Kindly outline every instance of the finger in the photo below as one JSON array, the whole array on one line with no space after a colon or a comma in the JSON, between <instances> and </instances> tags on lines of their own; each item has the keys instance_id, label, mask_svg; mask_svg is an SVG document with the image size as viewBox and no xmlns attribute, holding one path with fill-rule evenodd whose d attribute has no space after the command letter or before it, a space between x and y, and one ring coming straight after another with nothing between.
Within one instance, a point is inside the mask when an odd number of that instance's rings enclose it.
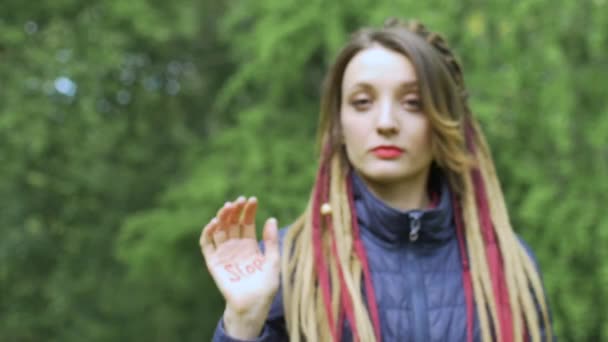
<instances>
[{"instance_id":1,"label":"finger","mask_svg":"<svg viewBox=\"0 0 608 342\"><path fill-rule=\"evenodd\" d=\"M264 228L263 235L265 251L265 257L270 265L277 265L279 261L279 250L278 227L278 223L275 218L271 218L266 221Z\"/></svg>"},{"instance_id":2,"label":"finger","mask_svg":"<svg viewBox=\"0 0 608 342\"><path fill-rule=\"evenodd\" d=\"M219 220L219 225L220 227L224 227L228 225L228 218L231 211L231 207L232 203L230 202L226 202L223 207L219 209L217 214L216 216Z\"/></svg>"},{"instance_id":3,"label":"finger","mask_svg":"<svg viewBox=\"0 0 608 342\"><path fill-rule=\"evenodd\" d=\"M213 232L213 240L217 249L221 243L226 242L227 236L228 220L232 210L233 204L230 202L226 202L223 207L219 210L217 215L218 221L217 226Z\"/></svg>"},{"instance_id":4,"label":"finger","mask_svg":"<svg viewBox=\"0 0 608 342\"><path fill-rule=\"evenodd\" d=\"M232 238L236 239L241 237L241 229L240 220L242 215L242 211L246 202L245 197L241 196L235 201L232 210L228 218L228 224L227 231L228 239L232 239Z\"/></svg>"},{"instance_id":5,"label":"finger","mask_svg":"<svg viewBox=\"0 0 608 342\"><path fill-rule=\"evenodd\" d=\"M223 243L227 240L227 235L226 230L222 228L224 227L218 226L213 233L213 240L215 244L215 248L217 248Z\"/></svg>"},{"instance_id":6,"label":"finger","mask_svg":"<svg viewBox=\"0 0 608 342\"><path fill-rule=\"evenodd\" d=\"M204 257L206 258L215 251L215 247L212 236L213 232L217 226L217 222L218 222L217 218L213 218L203 229L200 237L199 242Z\"/></svg>"},{"instance_id":7,"label":"finger","mask_svg":"<svg viewBox=\"0 0 608 342\"><path fill-rule=\"evenodd\" d=\"M242 232L243 238L249 238L256 239L255 222L255 218L258 204L257 202L257 198L251 197L246 203L244 207L244 211L242 223L243 227L243 231Z\"/></svg>"},{"instance_id":8,"label":"finger","mask_svg":"<svg viewBox=\"0 0 608 342\"><path fill-rule=\"evenodd\" d=\"M243 196L239 196L232 204L233 208L229 214L227 218L229 224L235 224L239 223L241 216L241 212L246 202L246 198Z\"/></svg>"}]
</instances>

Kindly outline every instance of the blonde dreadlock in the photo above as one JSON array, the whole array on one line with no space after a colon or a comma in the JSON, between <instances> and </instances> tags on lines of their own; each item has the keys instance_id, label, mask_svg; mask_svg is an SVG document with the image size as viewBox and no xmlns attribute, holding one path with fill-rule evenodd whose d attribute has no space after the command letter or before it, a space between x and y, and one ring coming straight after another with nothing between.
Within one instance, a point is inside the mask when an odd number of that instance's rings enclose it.
<instances>
[{"instance_id":1,"label":"blonde dreadlock","mask_svg":"<svg viewBox=\"0 0 608 342\"><path fill-rule=\"evenodd\" d=\"M495 294L489 290L487 265L484 249L480 244L480 233L475 231L474 227L478 227L476 220L478 207L474 205L468 208L465 212L464 218L467 229L468 254L472 256L472 271L474 277L480 277L479 281L474 282L477 288L482 287L484 291L476 289L475 297L482 326L482 332L486 341L490 339L487 319L481 317L486 315L485 305L489 304L494 327L498 330L496 334L500 341L501 336L500 331L501 327L498 323L497 310L495 305L509 305L511 313L520 313L525 319L528 329L533 341L540 341L539 320L543 320L544 325L547 329L547 339L552 340L548 311L540 278L531 259L512 230L504 198L493 163L489 147L478 123L474 120L466 100L468 96L464 82L462 68L442 37L435 33L430 32L420 23L413 21L408 24L409 29L423 37L441 53L459 89L465 105L465 114L470 121L475 138L474 145L478 148L477 167L480 170L487 194L494 230L504 264L506 281L509 295L509 303L495 303ZM523 332L521 322L516 315L513 321L513 334L515 340L522 340ZM540 318L536 309L535 298L539 303L541 309ZM464 191L465 197L472 197L473 191ZM389 25L403 25L394 19ZM464 200L473 204L472 198ZM469 181L467 188L472 189ZM483 292L483 298L479 293Z\"/></svg>"}]
</instances>

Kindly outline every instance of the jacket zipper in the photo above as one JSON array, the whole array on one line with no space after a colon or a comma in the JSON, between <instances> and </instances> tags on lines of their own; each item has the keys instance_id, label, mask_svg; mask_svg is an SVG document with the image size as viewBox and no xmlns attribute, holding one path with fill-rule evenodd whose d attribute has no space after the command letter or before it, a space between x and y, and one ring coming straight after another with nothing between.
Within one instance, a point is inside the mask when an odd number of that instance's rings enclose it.
<instances>
[{"instance_id":1,"label":"jacket zipper","mask_svg":"<svg viewBox=\"0 0 608 342\"><path fill-rule=\"evenodd\" d=\"M409 237L411 242L413 242L417 241L419 235L420 225L420 215L415 215L417 214L414 213L410 214L410 230Z\"/></svg>"},{"instance_id":2,"label":"jacket zipper","mask_svg":"<svg viewBox=\"0 0 608 342\"><path fill-rule=\"evenodd\" d=\"M406 247L407 255L407 264L410 269L407 273L412 287L410 290L410 303L412 303L412 316L410 319L411 324L413 341L430 341L429 330L428 311L426 299L426 294L423 276L421 270L419 263L417 259L415 250L421 224L420 219L422 213L418 212L414 212L410 214L410 246Z\"/></svg>"}]
</instances>

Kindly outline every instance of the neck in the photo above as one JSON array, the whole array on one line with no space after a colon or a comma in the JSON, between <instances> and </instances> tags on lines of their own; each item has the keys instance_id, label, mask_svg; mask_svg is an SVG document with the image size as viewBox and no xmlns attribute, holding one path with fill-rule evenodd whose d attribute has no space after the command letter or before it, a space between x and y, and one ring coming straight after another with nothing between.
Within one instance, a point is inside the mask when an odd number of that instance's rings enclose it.
<instances>
[{"instance_id":1,"label":"neck","mask_svg":"<svg viewBox=\"0 0 608 342\"><path fill-rule=\"evenodd\" d=\"M428 169L414 176L389 182L380 182L372 180L362 176L362 178L371 192L378 198L391 207L404 211L427 208L430 204L430 200L427 188L429 173Z\"/></svg>"}]
</instances>

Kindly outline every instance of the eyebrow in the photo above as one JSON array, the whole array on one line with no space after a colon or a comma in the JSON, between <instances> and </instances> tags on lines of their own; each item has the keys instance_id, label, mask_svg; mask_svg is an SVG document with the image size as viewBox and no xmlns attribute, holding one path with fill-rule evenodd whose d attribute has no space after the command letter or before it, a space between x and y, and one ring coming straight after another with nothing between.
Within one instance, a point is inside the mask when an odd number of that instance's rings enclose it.
<instances>
[{"instance_id":1,"label":"eyebrow","mask_svg":"<svg viewBox=\"0 0 608 342\"><path fill-rule=\"evenodd\" d=\"M401 90L405 90L412 91L418 90L418 82L416 79L415 81L403 82L399 85L399 89ZM348 92L351 92L360 89L370 90L374 88L370 83L366 82L358 82L353 86L348 89Z\"/></svg>"}]
</instances>

